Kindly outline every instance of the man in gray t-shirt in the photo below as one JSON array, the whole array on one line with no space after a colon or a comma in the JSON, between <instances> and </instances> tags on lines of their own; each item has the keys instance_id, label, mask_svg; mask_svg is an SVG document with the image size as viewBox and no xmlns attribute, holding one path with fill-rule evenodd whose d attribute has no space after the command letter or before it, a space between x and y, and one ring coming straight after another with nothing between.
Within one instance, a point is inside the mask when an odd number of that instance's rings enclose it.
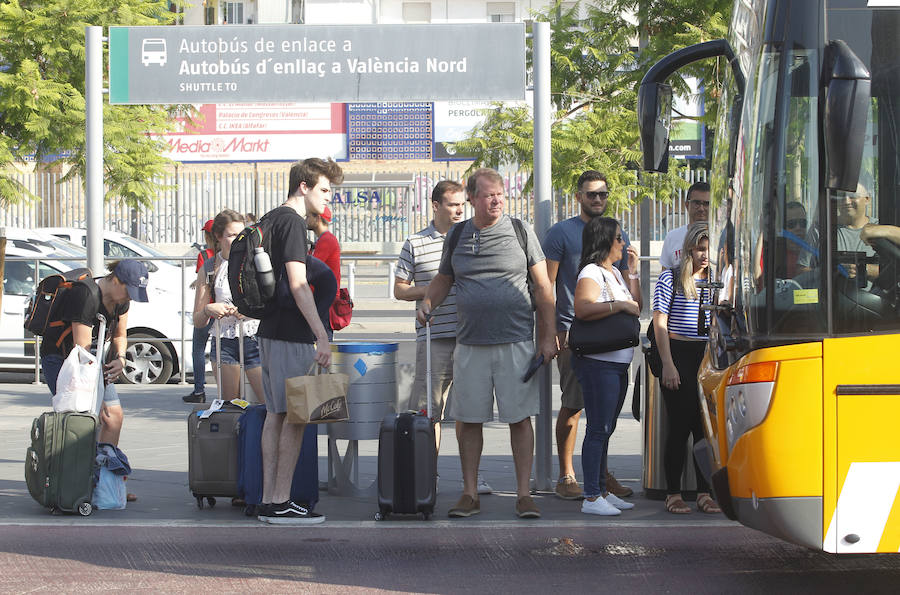
<instances>
[{"instance_id":1,"label":"man in gray t-shirt","mask_svg":"<svg viewBox=\"0 0 900 595\"><path fill-rule=\"evenodd\" d=\"M468 517L481 511L476 488L476 475L482 447L482 424L493 419L493 404L496 399L500 422L509 423L517 483L516 513L520 518L535 518L541 515L530 495L529 481L533 458L534 438L531 417L539 412L539 387L534 377L523 383L523 376L535 358L542 356L546 364L557 355L554 301L540 244L528 226L524 226L524 250L513 221L503 213L505 202L503 179L495 170L484 168L474 172L467 182L467 194L474 210L474 217L451 230L445 243L438 275L432 280L417 315L421 323L442 302L455 282L457 311L457 343L454 353L454 385L449 414L458 421L457 431L464 483L463 496L449 512L449 517ZM527 280L530 273L537 310L539 336L536 351L533 337L534 318Z\"/></svg>"}]
</instances>

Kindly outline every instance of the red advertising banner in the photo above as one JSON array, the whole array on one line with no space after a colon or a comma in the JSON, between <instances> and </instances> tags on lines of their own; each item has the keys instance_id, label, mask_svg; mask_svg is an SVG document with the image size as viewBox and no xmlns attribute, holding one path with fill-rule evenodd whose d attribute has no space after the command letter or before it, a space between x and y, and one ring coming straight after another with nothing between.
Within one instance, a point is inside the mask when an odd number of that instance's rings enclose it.
<instances>
[{"instance_id":1,"label":"red advertising banner","mask_svg":"<svg viewBox=\"0 0 900 595\"><path fill-rule=\"evenodd\" d=\"M313 156L347 159L346 120L344 105L339 103L258 103L254 104L201 104L195 126L186 126L183 131L167 134L164 138L169 147L167 156L175 161L188 162L280 161L291 161Z\"/></svg>"}]
</instances>

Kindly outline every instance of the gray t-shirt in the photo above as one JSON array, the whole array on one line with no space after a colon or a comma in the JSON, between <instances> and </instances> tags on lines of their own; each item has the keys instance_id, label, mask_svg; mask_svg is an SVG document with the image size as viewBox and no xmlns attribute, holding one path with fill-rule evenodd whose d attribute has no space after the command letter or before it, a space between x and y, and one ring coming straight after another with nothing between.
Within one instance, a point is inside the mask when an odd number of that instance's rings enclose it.
<instances>
[{"instance_id":1,"label":"gray t-shirt","mask_svg":"<svg viewBox=\"0 0 900 595\"><path fill-rule=\"evenodd\" d=\"M527 257L519 243L512 223L508 215L504 215L495 225L478 230L471 219L457 224L464 226L453 255L446 252L449 242L445 242L439 272L453 277L457 288L456 301L458 318L457 329L457 342L470 345L493 345L533 340L534 318L526 282L527 268L545 259L538 240L531 227L525 224Z\"/></svg>"},{"instance_id":2,"label":"gray t-shirt","mask_svg":"<svg viewBox=\"0 0 900 595\"><path fill-rule=\"evenodd\" d=\"M876 251L870 246L861 240L861 235L862 228L853 228L843 225L838 225L836 232L836 252L863 252L869 257L874 256ZM813 268L819 266L819 254L814 254L809 250L802 250L797 261L798 266ZM819 233L818 228L812 227L807 234L806 242L811 248L821 250ZM878 224L878 218L869 218L867 224Z\"/></svg>"}]
</instances>

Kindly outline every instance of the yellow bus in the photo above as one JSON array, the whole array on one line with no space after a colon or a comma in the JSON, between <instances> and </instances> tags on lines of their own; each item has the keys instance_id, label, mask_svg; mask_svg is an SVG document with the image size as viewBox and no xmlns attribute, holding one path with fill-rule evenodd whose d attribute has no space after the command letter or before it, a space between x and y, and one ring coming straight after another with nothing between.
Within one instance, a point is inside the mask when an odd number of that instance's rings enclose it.
<instances>
[{"instance_id":1,"label":"yellow bus","mask_svg":"<svg viewBox=\"0 0 900 595\"><path fill-rule=\"evenodd\" d=\"M675 51L648 70L639 93L639 113L645 170L666 171L668 160L668 131L671 121L671 89L665 78L695 60L718 57L726 71L719 103L711 170L710 250L714 273L708 348L699 376L701 405L708 439L694 451L702 467L708 467L716 496L727 516L755 529L807 547L836 553L897 552L900 546L900 252L900 2L887 0L735 1L728 38Z\"/></svg>"}]
</instances>

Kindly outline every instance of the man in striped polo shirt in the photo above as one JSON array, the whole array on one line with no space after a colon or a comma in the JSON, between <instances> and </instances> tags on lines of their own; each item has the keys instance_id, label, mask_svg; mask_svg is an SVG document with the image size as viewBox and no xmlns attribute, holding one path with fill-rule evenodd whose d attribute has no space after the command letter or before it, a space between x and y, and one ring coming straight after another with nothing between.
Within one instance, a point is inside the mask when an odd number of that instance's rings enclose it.
<instances>
[{"instance_id":1,"label":"man in striped polo shirt","mask_svg":"<svg viewBox=\"0 0 900 595\"><path fill-rule=\"evenodd\" d=\"M444 180L437 184L432 193L433 220L427 227L407 238L403 246L396 269L394 284L394 295L397 300L416 301L419 307L429 284L438 271L445 237L451 227L462 220L465 201L464 188L456 181ZM432 380L433 390L432 401L436 419L441 420L446 395L452 382L453 352L455 345L457 316L454 285L446 301L434 311L431 321L432 327ZM425 328L417 321L416 371L409 403L409 409L425 409ZM438 447L440 442L440 423L434 428Z\"/></svg>"}]
</instances>

